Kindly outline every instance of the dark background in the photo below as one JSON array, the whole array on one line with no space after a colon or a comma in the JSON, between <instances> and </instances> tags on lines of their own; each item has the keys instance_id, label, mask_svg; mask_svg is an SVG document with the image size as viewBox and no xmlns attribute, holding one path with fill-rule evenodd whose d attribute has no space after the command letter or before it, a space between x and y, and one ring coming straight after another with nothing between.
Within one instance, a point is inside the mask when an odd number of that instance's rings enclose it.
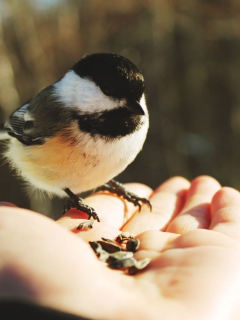
<instances>
[{"instance_id":1,"label":"dark background","mask_svg":"<svg viewBox=\"0 0 240 320\"><path fill-rule=\"evenodd\" d=\"M190 179L203 174L213 175L221 184L240 188L240 88L240 0L184 0L180 1L174 0L125 0L121 1L93 0L44 1L40 0L0 0L0 121L5 120L9 114L44 87L54 82L66 72L70 67L86 53L101 52L112 52L124 55L137 64L145 76L150 117L150 130L144 148L135 161L117 179L123 182L136 181L145 183L154 188L164 180L175 175L180 175ZM0 200L10 201L20 206L34 209L47 215L61 211L62 202L55 198L51 201L36 191L28 198L24 183L15 177L6 164L1 159L0 174ZM4 146L0 145L1 153Z\"/></svg>"}]
</instances>

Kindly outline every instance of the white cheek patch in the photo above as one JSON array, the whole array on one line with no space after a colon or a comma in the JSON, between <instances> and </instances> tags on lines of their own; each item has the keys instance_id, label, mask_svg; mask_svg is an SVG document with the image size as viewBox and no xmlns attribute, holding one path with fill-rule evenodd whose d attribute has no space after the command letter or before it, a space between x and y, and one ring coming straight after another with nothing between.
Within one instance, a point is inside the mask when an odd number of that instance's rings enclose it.
<instances>
[{"instance_id":1,"label":"white cheek patch","mask_svg":"<svg viewBox=\"0 0 240 320\"><path fill-rule=\"evenodd\" d=\"M145 94L143 94L140 100L140 104L142 108L145 113L145 115L148 115L148 111L146 103Z\"/></svg>"},{"instance_id":2,"label":"white cheek patch","mask_svg":"<svg viewBox=\"0 0 240 320\"><path fill-rule=\"evenodd\" d=\"M80 109L83 113L101 112L105 110L110 110L115 108L119 106L122 102L118 100L114 100L104 95L100 88L92 81L86 78L82 78L76 74L73 70L70 70L60 81L54 84L57 99L62 102L68 107L75 107Z\"/></svg>"}]
</instances>

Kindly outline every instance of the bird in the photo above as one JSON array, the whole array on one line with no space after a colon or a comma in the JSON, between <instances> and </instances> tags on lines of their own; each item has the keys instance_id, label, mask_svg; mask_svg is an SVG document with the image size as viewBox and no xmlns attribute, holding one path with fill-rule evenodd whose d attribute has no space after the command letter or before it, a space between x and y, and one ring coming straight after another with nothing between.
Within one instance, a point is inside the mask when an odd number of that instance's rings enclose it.
<instances>
[{"instance_id":1,"label":"bird","mask_svg":"<svg viewBox=\"0 0 240 320\"><path fill-rule=\"evenodd\" d=\"M5 157L17 174L35 188L60 197L70 196L65 211L73 207L86 213L89 219L100 220L95 210L85 204L83 199L79 195L86 191L99 189L115 193L133 203L141 209L142 204L151 205L148 199L139 197L127 190L123 185L113 179L118 175L133 161L141 150L145 141L149 126L149 117L145 94L145 83L142 73L135 64L128 59L118 54L112 53L94 53L85 55L66 72L59 80L43 89L33 98L12 113L8 120L1 125L0 140L6 140L7 149L4 154Z\"/></svg>"}]
</instances>

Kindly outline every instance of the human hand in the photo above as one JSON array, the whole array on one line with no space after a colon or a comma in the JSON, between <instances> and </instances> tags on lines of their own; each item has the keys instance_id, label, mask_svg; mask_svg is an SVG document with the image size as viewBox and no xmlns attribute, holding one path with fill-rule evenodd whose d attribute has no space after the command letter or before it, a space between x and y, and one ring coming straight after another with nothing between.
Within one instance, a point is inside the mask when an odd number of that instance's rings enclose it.
<instances>
[{"instance_id":1,"label":"human hand","mask_svg":"<svg viewBox=\"0 0 240 320\"><path fill-rule=\"evenodd\" d=\"M8 293L29 296L44 305L95 319L158 319L235 319L239 319L239 287L240 246L239 242L240 214L240 194L231 188L223 188L211 177L199 177L191 183L182 178L172 178L160 186L151 196L153 211L149 212L148 208L143 207L142 212L132 215L135 209L128 204L129 220L125 223L122 229L138 236L142 243L136 255L137 259L151 257L152 261L144 271L134 276L129 276L119 271L109 269L97 259L87 241L99 240L102 236L113 239L119 234L124 221L124 202L113 196L100 194L87 198L87 204L94 206L102 221L94 224L94 228L89 231L77 232L76 228L81 221L78 213L72 210L59 220L63 228L47 218L22 209L1 207L0 212L0 294ZM135 183L127 187L141 196L149 196L151 192L149 188Z\"/></svg>"}]
</instances>

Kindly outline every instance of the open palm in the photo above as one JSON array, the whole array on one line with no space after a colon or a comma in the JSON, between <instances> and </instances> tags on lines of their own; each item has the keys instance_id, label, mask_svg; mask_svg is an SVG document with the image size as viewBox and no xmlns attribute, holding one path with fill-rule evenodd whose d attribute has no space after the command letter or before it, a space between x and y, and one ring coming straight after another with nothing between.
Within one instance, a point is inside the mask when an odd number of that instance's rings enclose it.
<instances>
[{"instance_id":1,"label":"open palm","mask_svg":"<svg viewBox=\"0 0 240 320\"><path fill-rule=\"evenodd\" d=\"M100 223L95 223L91 231L77 231L76 228L85 216L73 210L68 212L56 223L45 217L22 209L7 207L0 207L0 283L0 294L9 293L16 296L26 296L41 304L83 316L97 319L239 319L240 315L240 231L240 195L236 190L229 188L221 188L217 181L209 177L199 177L191 183L179 176L167 181L153 192L148 187L138 184L128 184L128 189L142 196L150 197L153 208L151 213L147 207L143 207L140 213L135 212L134 207L111 195L97 194L88 198L85 202L95 208L101 219ZM87 242L97 240L103 237L114 239L122 230L130 232L141 240L141 245L135 256L138 260L149 256L152 260L145 270L131 277L122 271L109 269L105 264L99 261Z\"/></svg>"}]
</instances>

